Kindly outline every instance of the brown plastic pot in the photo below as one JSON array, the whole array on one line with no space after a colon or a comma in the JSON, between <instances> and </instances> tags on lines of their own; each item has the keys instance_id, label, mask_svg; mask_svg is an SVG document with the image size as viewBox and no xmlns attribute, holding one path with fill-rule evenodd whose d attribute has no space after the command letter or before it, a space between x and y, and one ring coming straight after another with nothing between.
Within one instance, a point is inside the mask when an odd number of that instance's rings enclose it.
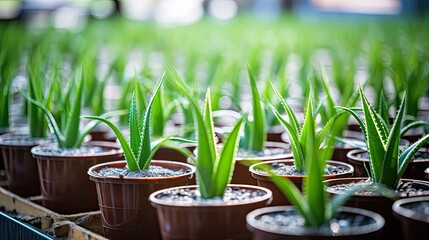
<instances>
[{"instance_id":1,"label":"brown plastic pot","mask_svg":"<svg viewBox=\"0 0 429 240\"><path fill-rule=\"evenodd\" d=\"M337 232L332 231L329 226L320 229L308 227L296 228L291 228L283 227L275 228L269 224L264 223L259 220L262 215L272 213L281 212L285 212L288 214L294 215L298 214L293 206L277 206L273 207L268 207L255 210L249 213L246 218L249 230L252 232L252 240L278 240L282 239L299 240L311 240L330 239L343 240L380 239L380 233L384 226L384 220L382 216L374 212L358 208L344 207L340 207L337 211L352 215L366 217L372 219L373 222L360 226L352 226L348 228L342 228ZM346 219L341 221L347 221Z\"/></svg>"},{"instance_id":2,"label":"brown plastic pot","mask_svg":"<svg viewBox=\"0 0 429 240\"><path fill-rule=\"evenodd\" d=\"M26 139L30 137L26 134L14 133L8 133L0 136L0 147L4 162L7 181L7 186L9 190L23 197L37 196L40 195L40 185L39 176L36 159L31 155L31 149L37 145L47 143L51 141L47 139L36 139L33 141L24 141L21 139Z\"/></svg>"},{"instance_id":3,"label":"brown plastic pot","mask_svg":"<svg viewBox=\"0 0 429 240\"><path fill-rule=\"evenodd\" d=\"M419 212L417 212L408 206L419 204L427 204L429 207L429 196L424 197L420 197L406 198L395 201L392 207L394 217L400 220L403 235L402 236L404 240L412 240L429 239L429 218L425 210L419 209ZM429 209L426 206L425 209Z\"/></svg>"},{"instance_id":4,"label":"brown plastic pot","mask_svg":"<svg viewBox=\"0 0 429 240\"><path fill-rule=\"evenodd\" d=\"M354 194L348 200L345 205L352 207L361 208L376 212L383 216L386 222L384 230L382 236L386 239L390 238L395 239L402 234L400 230L400 226L398 220L393 217L392 212L392 207L394 200L385 197L380 195ZM346 184L356 182L364 181L368 179L364 177L359 177L357 178L345 178L331 179L324 181L327 187L326 191L332 196L344 193L342 192L336 192L329 188L329 186L333 186L341 184ZM401 179L402 182L414 182L423 184L424 188L429 188L429 182L411 179ZM399 198L408 198L413 196L398 195Z\"/></svg>"},{"instance_id":5,"label":"brown plastic pot","mask_svg":"<svg viewBox=\"0 0 429 240\"><path fill-rule=\"evenodd\" d=\"M203 204L193 204L187 205L166 203L166 201L160 200L157 196L167 189L156 192L150 195L150 201L153 207L157 209L160 226L163 240L171 240L206 239L250 239L250 233L246 228L246 215L251 211L255 209L267 206L270 201L272 196L270 190L261 187L248 185L230 184L229 187L238 187L244 189L258 190L267 193L263 196L242 202ZM197 189L197 185L174 188L177 189Z\"/></svg>"},{"instance_id":6,"label":"brown plastic pot","mask_svg":"<svg viewBox=\"0 0 429 240\"><path fill-rule=\"evenodd\" d=\"M290 145L280 142L268 142L268 140L265 144L266 148L280 148L289 150L287 153L277 155L269 156L247 158L235 157L235 165L232 177L231 184L238 184L257 185L256 179L252 177L251 173L249 171L249 167L257 162L264 161L264 162L269 161L278 160L291 159L293 156L291 150Z\"/></svg>"},{"instance_id":7,"label":"brown plastic pot","mask_svg":"<svg viewBox=\"0 0 429 240\"><path fill-rule=\"evenodd\" d=\"M161 239L156 211L151 206L148 200L150 194L158 190L171 187L187 185L189 179L192 178L195 171L195 167L191 165L183 163L170 161L152 160L150 164L174 170L185 170L186 174L170 177L125 178L114 177L110 176L103 176L97 173L102 169L110 167L117 168L122 168L126 166L126 161L119 161L99 164L90 168L88 171L89 178L96 183L98 202L102 217L102 223L105 236L110 239Z\"/></svg>"},{"instance_id":8,"label":"brown plastic pot","mask_svg":"<svg viewBox=\"0 0 429 240\"><path fill-rule=\"evenodd\" d=\"M348 158L348 162L355 168L355 172L354 177L367 177L368 175L366 170L369 169L369 163L368 158L359 156L364 153L366 153L366 150L359 149L355 149L348 152L347 156ZM429 167L429 159L413 159L408 165L403 175L403 178L422 180L427 180L425 172L425 169ZM428 152L429 150L425 148L421 148L418 152Z\"/></svg>"},{"instance_id":9,"label":"brown plastic pot","mask_svg":"<svg viewBox=\"0 0 429 240\"><path fill-rule=\"evenodd\" d=\"M58 148L57 145L41 145L34 147L31 151L37 160L38 168L40 179L42 198L42 204L47 208L62 214L71 214L98 210L96 190L94 182L89 180L87 174L88 169L96 164L123 159L123 153L119 146L115 143L103 141L91 141L84 144L88 146L98 146L111 151L96 154L74 155L56 155L46 154L40 149Z\"/></svg>"},{"instance_id":10,"label":"brown plastic pot","mask_svg":"<svg viewBox=\"0 0 429 240\"><path fill-rule=\"evenodd\" d=\"M272 206L285 205L290 205L290 203L286 196L279 189L272 180L268 173L255 170L262 164L266 164L281 163L288 165L294 165L294 160L275 160L273 161L269 161L262 163L258 163L250 166L248 170L251 174L254 179L257 180L257 185L263 187L267 188L271 190L273 194L273 200L271 204ZM353 167L349 164L341 162L329 160L328 159L327 164L335 166L341 166L349 170L342 174L336 174L324 175L324 178L329 179L336 178L351 177L354 171ZM293 182L298 188L298 189L302 190L302 185L303 181L306 176L281 176L287 178Z\"/></svg>"}]
</instances>

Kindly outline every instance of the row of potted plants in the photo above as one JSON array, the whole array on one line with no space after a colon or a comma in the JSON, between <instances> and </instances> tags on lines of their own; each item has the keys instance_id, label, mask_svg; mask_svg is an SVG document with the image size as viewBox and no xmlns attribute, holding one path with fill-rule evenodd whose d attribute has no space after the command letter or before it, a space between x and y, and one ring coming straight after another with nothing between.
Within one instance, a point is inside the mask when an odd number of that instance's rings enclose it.
<instances>
[{"instance_id":1,"label":"row of potted plants","mask_svg":"<svg viewBox=\"0 0 429 240\"><path fill-rule=\"evenodd\" d=\"M27 100L20 102L27 113L30 136L19 134L2 135L1 144L10 189L24 196L40 195L40 185L44 205L64 214L101 209L106 236L113 238L125 238L124 231L130 231L130 237L165 238L188 238L202 234L220 238L249 238L250 234L246 229L246 215L249 211L267 205L293 204L304 219L298 219L301 223L321 229L329 224L329 233L341 234L342 226L332 221L335 211L348 198L346 205L360 208L367 198L361 194L373 190L387 212L381 214L386 223L384 234L398 234L391 212L392 200L379 196L378 191L390 197L397 187L422 188L415 194L426 195L426 183L400 179L404 176L411 178L412 169L421 174L415 179L424 180L423 170L415 167L414 163L421 163L421 169L428 165L422 160L426 154L421 148L429 138L421 132L409 143L401 144L401 139L406 138L408 129L423 129L428 121L418 121L418 111L413 109L423 93L427 72L417 56L390 52L393 60L391 74L384 67L390 64L379 60L381 49L372 49L369 61L369 79L358 92L353 79L342 84L343 71L337 69L341 64L331 65L333 74L342 75L330 81L324 67L312 69L305 53L301 75L310 73L309 81L298 79L302 95L297 104L291 104L294 83L287 80L285 60L280 56L275 57L279 62L270 66L268 73L264 72L264 60L260 59L262 48L253 46L246 77L242 77L239 52L230 60L230 56L209 56L207 81L200 81L198 62L202 59L189 47L185 69L167 67L165 75L158 72L164 70L162 62L150 61L131 78L125 77L127 62L120 47L114 61L106 63L102 57L94 63L103 48L92 43L74 46L79 53L71 55L72 61L57 61L66 48L74 48L66 42L68 34L59 37L54 34L40 39L40 44L32 46L29 51L26 88L11 89L13 76L22 74L21 65L9 61L16 49L2 51L0 58L2 89L6 94L5 107L10 94ZM323 179L352 175L366 177L363 179L350 179L359 187L331 202L323 188L334 183ZM222 199L239 199L249 195L255 198L246 203L247 210L240 212L238 207L229 203L231 213L220 212L216 223L225 224L208 229L204 216L212 214L213 208L208 204L223 205ZM361 165L336 162L330 159L348 161L334 155L340 142L355 148L363 148ZM115 111L105 113L108 108L103 102L105 92L114 95L118 93L108 91L111 78L121 83L120 104L110 109ZM178 171L180 176L163 177L148 175L144 181L133 174L155 169L162 166ZM382 76L391 76L395 89L394 101L384 99L384 85L379 82ZM283 130L283 141L279 147L268 139L272 125ZM90 141L104 126L113 136L110 143ZM352 138L346 138L350 114L363 132ZM299 191L276 176L291 168L298 175L292 177ZM114 164L114 177L100 177L99 172L106 174L107 162L125 159ZM420 88L418 92L408 89L407 83L411 79L421 80ZM168 159L161 153L165 150L176 154L167 158L183 162L170 163L151 159ZM206 92L204 109L200 109L199 99L209 85L212 90ZM371 107L366 95L372 89L376 96L369 99L376 104L376 110ZM185 218L168 219L170 211L180 212ZM387 185L391 190L364 182L364 179ZM222 110L221 104L225 97L234 101ZM174 54L168 51L162 54L171 63ZM98 72L104 64L110 69L103 74ZM333 84L342 94L338 97L331 88ZM273 74L273 81L257 81ZM13 143L11 135L20 135L18 143ZM271 157L280 158L281 162L266 162ZM255 237L259 228L249 223ZM394 119L388 109L399 110ZM271 222L258 222L259 226L271 226ZM233 86L229 88L225 79L232 79ZM162 189L177 186L166 194ZM75 153L83 154L82 161L75 157ZM177 210L179 200L186 206ZM53 47L49 44L59 41L59 47ZM415 115L412 121L402 115ZM152 81L159 76L161 80L155 85ZM382 208L367 208L380 213ZM129 39L142 40L136 34ZM410 62L400 61L406 55ZM191 212L201 208L205 213ZM277 233L286 234L279 226ZM354 107L360 98L361 107ZM9 109L2 117L8 119ZM113 212L114 207L120 208L120 212ZM173 193L179 195L168 201ZM151 37L157 38L154 28ZM24 148L19 144L28 140ZM402 98L403 92L408 92L408 96ZM353 75L357 71L350 66ZM98 190L90 179L97 183ZM176 233L185 229L187 233ZM188 183L192 186L180 187ZM166 175L174 174L167 170Z\"/></svg>"},{"instance_id":2,"label":"row of potted plants","mask_svg":"<svg viewBox=\"0 0 429 240\"><path fill-rule=\"evenodd\" d=\"M220 198L214 205L218 205L226 193L230 194L231 188L236 190L242 188L246 189L246 186L234 185L229 185L234 167L234 156L237 148L240 129L241 124L247 116L241 118L228 135L227 140L223 142L221 151L218 153L213 125L210 97L210 91L206 95L206 102L204 111L199 109L199 104L188 90L189 89L180 79L177 73L170 69L170 78L177 90L183 94L190 103L195 114L198 127L198 141L196 155L192 165L163 162L159 162L158 166L166 165L175 170L182 169L178 171L185 177L171 177L176 180L173 185L168 184L157 186L147 186L153 184L153 178L157 185L163 182L163 177L149 176L149 183L140 180L136 181L144 186L139 186L131 182L137 177L131 174L137 171L150 169L152 158L161 145L169 140L192 143L191 141L173 136L177 133L165 138L151 140L150 124L152 107L160 89L165 76L161 80L156 87L153 95L147 106L142 119L140 119L136 99L132 98L129 114L129 141L124 137L122 132L111 122L106 119L111 113L98 117L85 117L92 120L97 120L105 123L111 128L118 138L122 151L116 149L116 158L121 158L123 152L126 162L116 162L112 165L116 168L114 177L101 176L100 172L110 165L104 162L101 166L92 166L98 162L89 163L79 170L74 170L70 167L56 167L54 163L44 164L56 169L66 169L73 172L74 177L79 173L85 172L91 166L89 173L93 181L97 182L99 205L103 215L105 232L108 237L115 238L125 238L124 231L130 231L130 238L137 236L152 237L157 238L159 233L157 229L156 216L152 208L152 214L146 214L151 208L146 200L153 191L173 186L185 185L190 175L196 171L198 187L194 186L194 200L189 200L189 193L184 193L181 188L172 191L180 196L167 201L167 204L159 201L159 197L153 197L157 194L166 195L161 191L150 197L152 203L159 211L158 215L165 214L169 215L173 213L165 213L161 206L166 205L172 208L176 205L177 198L185 198L184 205L193 207L203 205L203 208L212 208L198 201L205 199ZM376 146L377 142L369 138L368 127L373 127L372 131L380 131L380 140L386 141L386 155L395 156L394 151L399 151L399 143L405 98L401 106L398 116L392 129L396 133L388 134L390 126L377 124L386 124L381 117L369 104L362 90L359 90L365 115L365 124L359 117L357 113L349 108L345 108L332 117L322 129L316 134L316 126L314 118L317 113L313 111L312 102L310 97L306 107L305 119L301 127L294 113L275 88L273 89L284 107L289 119L289 122L272 106L273 113L285 127L288 134L293 157L293 166L298 173L300 181L294 183L300 188L304 179L304 183L311 180L310 176L302 178L313 169L336 168L335 163L326 162L333 150L334 139L330 134L335 127L335 121L348 111L356 117L364 130L365 139L369 149L375 145L376 150L385 148L382 145ZM378 173L383 169L382 164L400 164L401 168L394 177L395 181L399 179L416 151L429 140L428 135L403 152L399 158L390 157L384 158L381 164L375 165L378 169L374 167L371 160L371 173ZM220 213L225 219L220 222L235 221L241 216L241 228L238 232L226 230L227 226L232 226L232 223L220 226L224 231L214 228L212 234L227 234L218 237L249 238L245 225L245 214L257 207L253 206L242 212L233 214L236 218L230 219L231 213ZM195 222L204 223L201 217L205 215L191 211L194 217L188 217L195 221L182 226L178 223L184 223L184 219L174 224L164 217L160 217L161 232L164 238L175 238L181 234L173 232L181 231L188 226L193 228ZM68 151L74 146L78 146L76 142L71 141L70 147L65 147L66 135L61 134L61 130L51 112L41 103L22 92L28 101L43 111L53 129L58 146ZM304 201L298 199L299 191L288 182L284 183L274 176L283 175L278 168L261 174L269 177L264 178L268 182L272 181L281 186L289 201L295 205ZM63 197L68 201L57 207L57 211L63 211L66 206L72 206L77 203L82 206L81 201L83 196L91 196L91 194L85 194L81 196L70 190L74 188L83 190L83 185L76 184L76 180L65 173L59 176L64 179L70 179L70 186L64 184L73 195ZM275 194L277 188L271 186L269 191L265 190L269 187L256 190L256 196L262 195L269 198L264 198L265 206L272 195L274 205L283 204L288 204L288 202L281 202L282 194ZM80 104L82 84L76 87L75 101L67 122L74 120L79 121L79 112ZM306 196L313 194L314 189L325 191L322 186L323 175L328 176L333 174L314 171L313 176L320 179L310 181L319 183L319 187L304 187ZM37 153L47 146L32 147L33 154L38 157L39 168L44 165L43 160L48 156ZM198 236L198 234L207 234L208 229L197 227L186 232L192 236ZM258 99L258 92L251 71L248 72L252 83L255 98ZM318 201L314 200L319 209L324 209L323 205L325 201L320 200L327 197L321 197ZM251 167L254 175L260 174L259 163ZM46 204L52 208L56 208L49 204L49 193L42 192ZM83 143L85 134L80 136L75 136L78 142ZM54 188L42 177L42 182L47 182L47 187L41 187L48 190ZM95 126L95 122L91 122L84 133L88 134L91 127ZM59 147L54 147L54 150L46 150L50 156ZM318 226L325 225L327 221L319 221ZM357 190L369 190L367 186L361 187ZM114 212L114 208L120 208L120 213ZM389 187L394 188L397 182L393 182ZM369 155L370 159L380 159L372 156L379 155ZM75 129L72 133L78 134L81 132ZM380 181L369 175L374 182ZM124 188L120 182L127 182ZM116 195L123 201L115 200ZM143 201L135 198L143 196ZM173 230L171 226L181 226ZM305 209L310 207L296 206L300 208ZM188 152L187 156L192 158L192 154ZM144 211L144 215L135 214ZM352 167L344 174L349 174ZM89 201L83 206L90 206ZM248 189L244 191L248 196L247 191L253 192ZM164 226L169 226L167 230L163 229ZM50 171L42 170L42 174ZM237 206L233 206L232 209L237 210ZM153 161L154 165L157 166L157 161ZM63 159L59 162L69 162ZM113 159L103 159L108 162ZM383 174L388 174L392 171L387 171ZM184 239L190 235L183 235ZM126 194L125 189L131 192ZM225 192L227 186L231 187ZM267 192L262 194L262 189ZM56 198L56 202L62 202ZM171 209L169 211L181 211ZM344 195L340 199L345 199ZM70 126L71 123L65 125ZM258 207L262 207L260 203ZM333 215L325 213L329 216Z\"/></svg>"}]
</instances>

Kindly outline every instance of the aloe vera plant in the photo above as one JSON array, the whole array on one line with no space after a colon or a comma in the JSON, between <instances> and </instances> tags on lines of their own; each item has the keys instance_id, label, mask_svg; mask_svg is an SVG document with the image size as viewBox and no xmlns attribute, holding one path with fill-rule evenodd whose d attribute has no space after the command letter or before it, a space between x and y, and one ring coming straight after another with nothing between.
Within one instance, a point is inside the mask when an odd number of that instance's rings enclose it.
<instances>
[{"instance_id":1,"label":"aloe vera plant","mask_svg":"<svg viewBox=\"0 0 429 240\"><path fill-rule=\"evenodd\" d=\"M270 177L283 194L288 198L290 202L304 219L305 226L314 227L318 227L329 226L331 219L335 217L338 209L356 192L364 190L368 190L380 193L387 197L396 198L394 192L378 184L374 184L355 187L331 198L330 199L327 191L325 191L324 176L324 167L323 158L318 154L317 135L316 131L310 129L307 140L307 146L305 154L306 158L305 166L307 174L303 182L303 191L301 192L291 180L280 176L274 173L269 165L265 164L261 166L265 170L270 173Z\"/></svg>"},{"instance_id":2,"label":"aloe vera plant","mask_svg":"<svg viewBox=\"0 0 429 240\"><path fill-rule=\"evenodd\" d=\"M234 126L227 139L219 150L216 145L212 112L211 105L210 89L206 90L204 108L202 111L197 102L186 86L181 80L177 73L174 69L170 68L171 76L172 81L180 92L185 95L194 110L198 132L197 136L198 150L197 156L194 162L196 169L197 184L202 198L209 199L223 196L227 186L231 179L235 162L235 156L238 146L240 130L244 117L240 118Z\"/></svg>"},{"instance_id":3,"label":"aloe vera plant","mask_svg":"<svg viewBox=\"0 0 429 240\"><path fill-rule=\"evenodd\" d=\"M393 189L396 188L405 170L412 159L413 155L425 144L429 141L429 134L425 136L405 149L401 150L399 143L402 135L408 130L415 125L410 125L404 128L401 128L404 118L406 98L406 93L403 97L398 111L392 127L390 128L388 124L383 118L370 104L362 89L360 87L359 92L362 103L362 108L364 115L364 120L359 116L356 109L340 107L350 113L358 122L364 134L370 163L370 179L374 182L383 184Z\"/></svg>"},{"instance_id":4,"label":"aloe vera plant","mask_svg":"<svg viewBox=\"0 0 429 240\"><path fill-rule=\"evenodd\" d=\"M28 68L29 77L28 92L28 97L36 101L41 103L48 109L50 109L52 104L54 92L54 84L52 84L53 80L55 76L55 71L52 71L50 78L51 83L47 92L45 96L43 93L42 83L41 79L43 79L40 75L40 69L34 66ZM27 101L27 113L29 129L29 133L31 137L46 137L48 128L47 122L45 120L44 114L42 110L35 104L31 101Z\"/></svg>"},{"instance_id":5,"label":"aloe vera plant","mask_svg":"<svg viewBox=\"0 0 429 240\"><path fill-rule=\"evenodd\" d=\"M336 120L345 114L345 111L341 111L332 116L320 130L318 130L313 141L312 136L316 131L315 114L313 107L312 99L308 97L305 110L304 121L301 126L294 112L282 97L278 91L273 87L274 91L282 105L287 115L288 119L287 121L272 105L271 108L278 120L286 129L287 134L288 134L293 156L295 168L299 171L305 172L305 165L306 167L308 148L310 147L315 149L321 162L321 166L324 166L327 160L332 156L333 148L327 146L332 146L335 139L329 134L333 131L335 131L336 127L334 127Z\"/></svg>"},{"instance_id":6,"label":"aloe vera plant","mask_svg":"<svg viewBox=\"0 0 429 240\"><path fill-rule=\"evenodd\" d=\"M80 117L82 106L83 98L82 94L83 90L82 75L82 69L80 68L77 72L72 80L73 84L70 84L62 102L63 105L60 114L59 121L55 118L53 113L49 109L47 105L37 100L20 90L18 90L26 99L42 111L46 118L55 136L57 143L60 148L79 148L84 140L84 139L89 133L98 123L97 121L92 121L82 128L80 128ZM123 114L123 111L113 111L102 114L105 118ZM72 100L72 94L74 88L75 92L74 100ZM77 86L73 87L75 82L77 82Z\"/></svg>"},{"instance_id":7,"label":"aloe vera plant","mask_svg":"<svg viewBox=\"0 0 429 240\"><path fill-rule=\"evenodd\" d=\"M248 73L250 81L252 101L253 116L253 120L251 122L248 118L245 124L245 131L243 136L240 142L240 148L256 151L260 152L264 150L267 136L266 129L265 116L265 112L262 106L261 98L256 82L255 76L249 66L248 69Z\"/></svg>"},{"instance_id":8,"label":"aloe vera plant","mask_svg":"<svg viewBox=\"0 0 429 240\"><path fill-rule=\"evenodd\" d=\"M306 140L305 159L305 165L307 176L303 182L303 194L288 178L283 178L275 174L271 174L272 179L282 192L296 208L305 220L305 225L317 227L328 224L330 219L334 216L336 211L345 201L347 195L339 195L330 201L329 200L328 194L324 189L323 176L324 166L323 159L318 154L319 150L317 137L314 128L307 128L308 133ZM309 107L311 108L311 103Z\"/></svg>"},{"instance_id":9,"label":"aloe vera plant","mask_svg":"<svg viewBox=\"0 0 429 240\"><path fill-rule=\"evenodd\" d=\"M127 167L129 171L147 170L156 151L160 148L163 143L169 139L169 137L165 137L152 140L151 132L150 128L152 107L156 98L160 91L161 86L164 80L164 75L157 84L153 94L145 110L143 117L141 119L137 107L138 102L137 102L134 93L132 97L129 112L129 141L125 138L123 134L116 125L107 119L101 116L85 116L85 118L101 121L110 127L117 137L123 151L127 163Z\"/></svg>"}]
</instances>

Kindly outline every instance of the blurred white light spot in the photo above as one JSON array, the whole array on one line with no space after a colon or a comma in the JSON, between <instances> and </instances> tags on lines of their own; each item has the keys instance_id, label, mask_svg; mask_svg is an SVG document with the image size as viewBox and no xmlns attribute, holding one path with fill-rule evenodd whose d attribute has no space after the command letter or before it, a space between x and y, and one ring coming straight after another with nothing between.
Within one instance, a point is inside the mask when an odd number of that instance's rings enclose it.
<instances>
[{"instance_id":1,"label":"blurred white light spot","mask_svg":"<svg viewBox=\"0 0 429 240\"><path fill-rule=\"evenodd\" d=\"M320 9L324 11L329 11L348 12L352 13L375 14L397 14L401 11L401 7L402 1L396 0L376 0L378 1L370 0L361 0L357 1L353 0L311 0L309 1Z\"/></svg>"},{"instance_id":2,"label":"blurred white light spot","mask_svg":"<svg viewBox=\"0 0 429 240\"><path fill-rule=\"evenodd\" d=\"M332 232L333 233L335 234L339 232L340 229L340 225L338 223L334 222L330 224L330 228Z\"/></svg>"},{"instance_id":3,"label":"blurred white light spot","mask_svg":"<svg viewBox=\"0 0 429 240\"><path fill-rule=\"evenodd\" d=\"M1 1L0 2L0 19L8 19L15 18L19 13L21 5L20 1L12 0L3 0Z\"/></svg>"},{"instance_id":4,"label":"blurred white light spot","mask_svg":"<svg viewBox=\"0 0 429 240\"><path fill-rule=\"evenodd\" d=\"M86 14L85 10L81 8L69 7L61 7L53 13L53 15L54 27L60 29L79 30L83 28L86 22Z\"/></svg>"},{"instance_id":5,"label":"blurred white light spot","mask_svg":"<svg viewBox=\"0 0 429 240\"><path fill-rule=\"evenodd\" d=\"M218 20L229 20L233 18L237 13L238 8L237 3L236 1L232 0L214 0L210 2L209 8L209 12L212 17Z\"/></svg>"},{"instance_id":6,"label":"blurred white light spot","mask_svg":"<svg viewBox=\"0 0 429 240\"><path fill-rule=\"evenodd\" d=\"M122 1L122 12L124 16L130 19L139 20L148 20L152 15L153 10L154 6L154 0L128 0L126 1Z\"/></svg>"},{"instance_id":7,"label":"blurred white light spot","mask_svg":"<svg viewBox=\"0 0 429 240\"><path fill-rule=\"evenodd\" d=\"M156 21L163 24L174 25L188 24L193 23L197 21L202 18L204 14L204 10L202 4L202 0L160 0L155 8L154 17Z\"/></svg>"},{"instance_id":8,"label":"blurred white light spot","mask_svg":"<svg viewBox=\"0 0 429 240\"><path fill-rule=\"evenodd\" d=\"M98 0L100 1L95 1L90 5L90 9L89 10L92 16L93 16L96 18L103 19L108 17L113 14L114 10L114 5L113 1L109 0Z\"/></svg>"}]
</instances>

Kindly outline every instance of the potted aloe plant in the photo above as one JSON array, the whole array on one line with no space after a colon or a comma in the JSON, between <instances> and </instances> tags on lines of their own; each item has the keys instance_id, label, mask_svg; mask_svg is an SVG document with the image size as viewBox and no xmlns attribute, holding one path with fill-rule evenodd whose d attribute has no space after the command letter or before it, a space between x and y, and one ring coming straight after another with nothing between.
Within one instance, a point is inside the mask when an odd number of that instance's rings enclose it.
<instances>
[{"instance_id":1,"label":"potted aloe plant","mask_svg":"<svg viewBox=\"0 0 429 240\"><path fill-rule=\"evenodd\" d=\"M206 93L204 110L202 112L197 103L186 90L185 85L177 84L178 88L186 94L195 111L196 121L198 125L198 152L194 162L196 169L197 185L184 186L160 190L150 195L150 203L157 209L162 239L202 239L206 238L217 239L249 239L251 234L246 230L245 215L252 210L267 205L271 198L271 191L265 188L249 185L229 184L233 172L235 155L237 150L238 139L243 118L239 119L220 148L216 146L211 107L210 92L209 88Z\"/></svg>"},{"instance_id":2,"label":"potted aloe plant","mask_svg":"<svg viewBox=\"0 0 429 240\"><path fill-rule=\"evenodd\" d=\"M44 118L43 112L34 104L28 101L27 111L28 133L20 132L11 132L0 136L0 146L5 166L5 171L9 190L23 197L36 196L40 195L40 188L37 164L31 153L31 148L40 144L51 142L52 138L47 137L47 124ZM27 87L30 96L35 99L42 102L49 108L52 103L54 90L52 82L54 77L54 70L49 79L50 85L44 96L43 92L42 84L39 67L32 65L28 69L28 83ZM35 59L40 55L34 54ZM8 79L5 79L5 84Z\"/></svg>"},{"instance_id":3,"label":"potted aloe plant","mask_svg":"<svg viewBox=\"0 0 429 240\"><path fill-rule=\"evenodd\" d=\"M319 153L318 141L315 130L309 129L312 134L308 134L307 143L305 150L306 156L305 168L308 176L303 181L303 193L289 178L283 178L277 174L271 165L263 163L260 167L265 170L276 185L289 200L292 205L286 206L274 206L257 209L249 213L246 218L249 230L252 232L252 239L258 240L267 239L372 239L378 239L385 222L382 216L374 212L358 208L346 207L341 207L344 203L353 192L361 189L353 189L343 194L330 199L327 193L324 189L325 162ZM378 186L372 186L374 189Z\"/></svg>"},{"instance_id":4,"label":"potted aloe plant","mask_svg":"<svg viewBox=\"0 0 429 240\"><path fill-rule=\"evenodd\" d=\"M407 148L400 149L401 125L404 116L406 95L403 98L392 128L389 128L383 119L370 104L360 87L359 91L362 103L362 108L365 119L361 119L354 109L340 107L349 112L359 123L365 136L369 160L369 177L335 179L327 180L327 191L332 194L337 194L341 193L345 190L357 185L367 185L373 183L377 183L382 184L395 191L398 197L402 198L406 198L418 195L429 195L429 182L412 179L403 178L404 173L409 166L415 153L429 140L429 135L425 136ZM346 204L350 206L357 206L378 212L386 218L386 228L385 237L390 236L398 236L401 234L398 222L393 218L391 208L394 201L384 197L377 193L365 192L358 192L353 195Z\"/></svg>"},{"instance_id":5,"label":"potted aloe plant","mask_svg":"<svg viewBox=\"0 0 429 240\"><path fill-rule=\"evenodd\" d=\"M286 129L289 136L289 140L294 158L290 160L279 160L267 161L266 163L271 165L274 169L273 171L285 178L289 178L300 190L302 187L302 183L306 176L307 153L306 149L310 146L314 146L320 156L318 159L323 162L319 164L325 168L324 173L326 178L334 178L352 175L354 170L352 166L346 163L330 160L328 159L332 156L333 146L335 139L329 134L337 129L335 124L336 120L345 114L345 111L340 112L333 116L321 129L317 131L315 121L315 113L313 110L312 99L308 97L305 113L305 120L300 127L295 114L290 107L284 100L276 89L273 89L282 104L288 117L289 121L287 120L272 106L272 110L276 116ZM279 191L272 180L268 172L263 169L264 163L254 163L249 169L252 175L257 181L258 185L269 188L273 193L273 205L280 205L289 203L287 199ZM316 141L310 143L309 140L317 132Z\"/></svg>"},{"instance_id":6,"label":"potted aloe plant","mask_svg":"<svg viewBox=\"0 0 429 240\"><path fill-rule=\"evenodd\" d=\"M250 82L252 101L252 120L247 117L245 122L244 133L240 138L239 147L236 158L236 164L231 183L246 184L256 185L257 184L255 180L248 171L249 166L258 161L266 161L291 158L292 156L290 147L287 143L279 142L267 141L267 129L264 109L258 89L255 77L249 66L248 71Z\"/></svg>"},{"instance_id":7,"label":"potted aloe plant","mask_svg":"<svg viewBox=\"0 0 429 240\"><path fill-rule=\"evenodd\" d=\"M151 193L158 190L170 187L186 185L195 172L195 167L189 164L174 161L152 160L155 153L171 136L155 139L151 135L151 110L165 76L158 82L142 118L137 112L137 103L133 94L129 112L129 141L125 138L123 133L112 122L102 117L88 116L84 118L101 121L110 127L117 137L123 151L125 160L99 164L92 167L88 170L89 178L96 183L98 202L102 216L102 223L105 236L110 239L159 239L160 235L156 211L149 205L148 198Z\"/></svg>"},{"instance_id":8,"label":"potted aloe plant","mask_svg":"<svg viewBox=\"0 0 429 240\"><path fill-rule=\"evenodd\" d=\"M98 209L94 183L88 180L86 176L87 169L93 165L108 161L118 160L122 158L123 154L119 147L114 143L99 141L93 141L82 144L90 132L99 122L94 120L81 129L80 116L82 105L83 82L81 78L83 69L79 67L70 83L63 98L57 99L57 107L60 108L58 115L58 121L54 116L53 112L48 109L46 105L23 92L18 90L26 99L40 109L44 113L56 139L56 143L46 144L42 144L31 149L31 152L37 160L37 164L40 177L41 192L43 197L42 202L44 206L58 213L67 214L91 211L94 211ZM117 111L105 113L103 117L109 117L122 113Z\"/></svg>"},{"instance_id":9,"label":"potted aloe plant","mask_svg":"<svg viewBox=\"0 0 429 240\"><path fill-rule=\"evenodd\" d=\"M428 151L423 144L423 148L420 148L413 156L411 161L408 165L403 175L404 178L409 178L413 179L426 180L424 172L425 168L429 167L429 157L427 153ZM365 143L356 149L352 150L347 153L348 160L355 168L355 177L365 177L369 175L368 173L369 167L368 153ZM406 121L406 117L404 112L404 117L400 126L400 149L408 147L410 145L410 141L405 137L407 133L417 128L422 128L429 125L429 122L425 121ZM390 124L391 120L388 114L388 108L385 103L384 94L379 96L383 99L378 100L380 105L376 111L380 116L386 128L390 128L394 127Z\"/></svg>"}]
</instances>

